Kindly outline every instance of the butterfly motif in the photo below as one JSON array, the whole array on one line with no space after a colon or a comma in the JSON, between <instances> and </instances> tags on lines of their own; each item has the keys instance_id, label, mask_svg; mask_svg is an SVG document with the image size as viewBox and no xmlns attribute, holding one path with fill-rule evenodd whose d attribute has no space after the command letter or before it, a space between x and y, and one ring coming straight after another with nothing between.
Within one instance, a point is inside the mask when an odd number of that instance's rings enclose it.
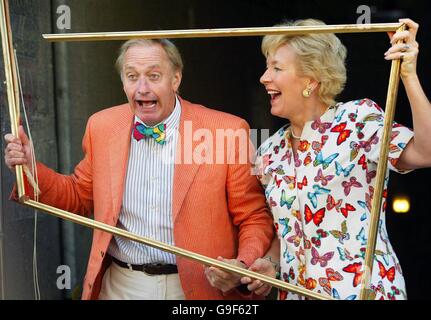
<instances>
[{"instance_id":1,"label":"butterfly motif","mask_svg":"<svg viewBox=\"0 0 431 320\"><path fill-rule=\"evenodd\" d=\"M358 109L357 108L356 113L351 113L348 115L349 119L351 122L355 122L356 121Z\"/></svg>"},{"instance_id":2,"label":"butterfly motif","mask_svg":"<svg viewBox=\"0 0 431 320\"><path fill-rule=\"evenodd\" d=\"M391 292L388 292L387 297L391 300L396 300L396 295L400 295L401 291L397 288L395 286L391 286Z\"/></svg>"},{"instance_id":3,"label":"butterfly motif","mask_svg":"<svg viewBox=\"0 0 431 320\"><path fill-rule=\"evenodd\" d=\"M358 105L362 105L364 104L369 107L374 107L381 111L383 110L376 104L376 103L371 100L367 98L363 98L365 99L357 100L358 101L354 103Z\"/></svg>"},{"instance_id":4,"label":"butterfly motif","mask_svg":"<svg viewBox=\"0 0 431 320\"><path fill-rule=\"evenodd\" d=\"M370 114L368 114L363 120L364 124L366 122L383 122L384 118L382 114L372 113Z\"/></svg>"},{"instance_id":5,"label":"butterfly motif","mask_svg":"<svg viewBox=\"0 0 431 320\"><path fill-rule=\"evenodd\" d=\"M387 253L384 252L380 250L375 250L375 255L380 256L382 257L386 265L389 265L390 259L389 261L390 256L389 252Z\"/></svg>"},{"instance_id":6,"label":"butterfly motif","mask_svg":"<svg viewBox=\"0 0 431 320\"><path fill-rule=\"evenodd\" d=\"M365 259L366 247L362 247L361 249L360 247L360 252L359 254L355 254L355 258L358 259L358 258L363 259Z\"/></svg>"},{"instance_id":7,"label":"butterfly motif","mask_svg":"<svg viewBox=\"0 0 431 320\"><path fill-rule=\"evenodd\" d=\"M278 189L280 187L282 180L283 179L278 179L277 176L274 176L274 180L277 187Z\"/></svg>"},{"instance_id":8,"label":"butterfly motif","mask_svg":"<svg viewBox=\"0 0 431 320\"><path fill-rule=\"evenodd\" d=\"M288 209L291 209L293 203L296 198L296 196L292 196L287 199L286 198L286 194L285 190L282 190L282 193L280 201L280 207L284 207L282 206L286 205Z\"/></svg>"},{"instance_id":9,"label":"butterfly motif","mask_svg":"<svg viewBox=\"0 0 431 320\"><path fill-rule=\"evenodd\" d=\"M314 151L316 155L321 152L321 150L327 141L328 139L328 135L322 135L321 140L321 142L315 141L312 142L312 148Z\"/></svg>"},{"instance_id":10,"label":"butterfly motif","mask_svg":"<svg viewBox=\"0 0 431 320\"><path fill-rule=\"evenodd\" d=\"M319 285L323 287L324 291L331 295L332 286L330 281L341 281L344 279L342 275L338 272L331 268L327 268L325 271L326 273L326 277L323 277L319 278Z\"/></svg>"},{"instance_id":11,"label":"butterfly motif","mask_svg":"<svg viewBox=\"0 0 431 320\"><path fill-rule=\"evenodd\" d=\"M286 248L283 254L283 258L285 259L286 263L289 263L295 259L296 258L292 255L290 253L287 247Z\"/></svg>"},{"instance_id":12,"label":"butterfly motif","mask_svg":"<svg viewBox=\"0 0 431 320\"><path fill-rule=\"evenodd\" d=\"M308 250L309 249L311 248L311 241L307 239L307 237L305 233L304 236L304 248Z\"/></svg>"},{"instance_id":13,"label":"butterfly motif","mask_svg":"<svg viewBox=\"0 0 431 320\"><path fill-rule=\"evenodd\" d=\"M384 296L386 295L384 285L383 287L383 282L381 281L379 281L377 287L372 284L370 286L371 290L375 291L373 292L376 293L380 293ZM373 300L376 298L374 296L374 299L370 299Z\"/></svg>"},{"instance_id":14,"label":"butterfly motif","mask_svg":"<svg viewBox=\"0 0 431 320\"><path fill-rule=\"evenodd\" d=\"M331 127L331 123L327 122L321 122L321 120L320 119L316 119L311 125L312 129L314 130L318 130L318 132L322 134L326 132L325 131Z\"/></svg>"},{"instance_id":15,"label":"butterfly motif","mask_svg":"<svg viewBox=\"0 0 431 320\"><path fill-rule=\"evenodd\" d=\"M282 236L283 238L290 232L292 228L288 225L289 223L289 218L279 218L279 223L284 226L284 231L283 229Z\"/></svg>"},{"instance_id":16,"label":"butterfly motif","mask_svg":"<svg viewBox=\"0 0 431 320\"><path fill-rule=\"evenodd\" d=\"M341 300L340 296L338 292L334 287L332 290L332 295L335 299L340 300ZM349 296L345 299L343 300L355 300L357 296L358 295L354 294Z\"/></svg>"},{"instance_id":17,"label":"butterfly motif","mask_svg":"<svg viewBox=\"0 0 431 320\"><path fill-rule=\"evenodd\" d=\"M305 159L304 160L304 166L305 166L309 165L312 161L311 154L309 151Z\"/></svg>"},{"instance_id":18,"label":"butterfly motif","mask_svg":"<svg viewBox=\"0 0 431 320\"><path fill-rule=\"evenodd\" d=\"M363 139L364 137L364 133L361 131L364 129L365 125L363 122L357 122L355 126L358 139Z\"/></svg>"},{"instance_id":19,"label":"butterfly motif","mask_svg":"<svg viewBox=\"0 0 431 320\"><path fill-rule=\"evenodd\" d=\"M373 178L374 179L376 176L376 170L373 170L369 172L368 171L367 169L366 174L366 180L368 184L370 184Z\"/></svg>"},{"instance_id":20,"label":"butterfly motif","mask_svg":"<svg viewBox=\"0 0 431 320\"><path fill-rule=\"evenodd\" d=\"M388 160L393 167L397 167L398 159L399 158L394 158L388 157Z\"/></svg>"},{"instance_id":21,"label":"butterfly motif","mask_svg":"<svg viewBox=\"0 0 431 320\"><path fill-rule=\"evenodd\" d=\"M294 153L293 156L295 164L296 167L300 167L302 163L302 162L299 158L298 154L296 153Z\"/></svg>"},{"instance_id":22,"label":"butterfly motif","mask_svg":"<svg viewBox=\"0 0 431 320\"><path fill-rule=\"evenodd\" d=\"M288 149L285 153L281 159L281 161L289 160L288 161L289 166L291 163L291 159L292 153L290 149Z\"/></svg>"},{"instance_id":23,"label":"butterfly motif","mask_svg":"<svg viewBox=\"0 0 431 320\"><path fill-rule=\"evenodd\" d=\"M277 145L273 147L273 152L276 154L278 154L280 149L279 145Z\"/></svg>"},{"instance_id":24,"label":"butterfly motif","mask_svg":"<svg viewBox=\"0 0 431 320\"><path fill-rule=\"evenodd\" d=\"M351 256L351 255L349 251L345 248L341 247L337 247L338 252L342 261L347 261L345 260L351 261L355 259Z\"/></svg>"},{"instance_id":25,"label":"butterfly motif","mask_svg":"<svg viewBox=\"0 0 431 320\"><path fill-rule=\"evenodd\" d=\"M308 181L306 176L304 176L302 182L297 182L297 185L298 189L302 190L304 186L307 186L308 185Z\"/></svg>"},{"instance_id":26,"label":"butterfly motif","mask_svg":"<svg viewBox=\"0 0 431 320\"><path fill-rule=\"evenodd\" d=\"M280 290L278 291L279 293L278 300L283 301L283 300L287 300L287 297L288 293L289 292Z\"/></svg>"},{"instance_id":27,"label":"butterfly motif","mask_svg":"<svg viewBox=\"0 0 431 320\"><path fill-rule=\"evenodd\" d=\"M331 195L328 195L327 201L327 205L326 207L328 211L333 209L334 207L338 213L339 211L340 213L340 208L342 204L343 200L341 199L340 198L337 202Z\"/></svg>"},{"instance_id":28,"label":"butterfly motif","mask_svg":"<svg viewBox=\"0 0 431 320\"><path fill-rule=\"evenodd\" d=\"M331 190L329 189L323 188L318 185L313 185L313 188L314 192L308 192L307 196L311 202L314 208L317 208L318 201L317 198L318 195L322 195L330 193Z\"/></svg>"},{"instance_id":29,"label":"butterfly motif","mask_svg":"<svg viewBox=\"0 0 431 320\"><path fill-rule=\"evenodd\" d=\"M283 176L285 173L284 169L283 171L283 167L284 166L280 165L278 166L274 169L275 168L269 168L268 170L268 174L272 174L274 173L278 175Z\"/></svg>"},{"instance_id":30,"label":"butterfly motif","mask_svg":"<svg viewBox=\"0 0 431 320\"><path fill-rule=\"evenodd\" d=\"M302 262L301 256L305 256L305 251L303 247L301 246L295 253L295 254L297 258L300 262L300 268L299 266L300 273L299 273L301 276L301 267L304 268L302 263L301 260Z\"/></svg>"},{"instance_id":31,"label":"butterfly motif","mask_svg":"<svg viewBox=\"0 0 431 320\"><path fill-rule=\"evenodd\" d=\"M339 155L339 153L335 153L331 155L325 159L323 159L323 155L322 152L319 152L316 157L316 158L313 163L314 167L316 167L320 165L322 165L323 169L326 169Z\"/></svg>"},{"instance_id":32,"label":"butterfly motif","mask_svg":"<svg viewBox=\"0 0 431 320\"><path fill-rule=\"evenodd\" d=\"M268 187L265 191L265 194L266 198L269 198L270 195L273 190L274 190L275 186L272 186L272 187L268 189Z\"/></svg>"},{"instance_id":33,"label":"butterfly motif","mask_svg":"<svg viewBox=\"0 0 431 320\"><path fill-rule=\"evenodd\" d=\"M335 115L335 119L337 122L341 122L343 116L346 111L346 109L343 109L336 117Z\"/></svg>"},{"instance_id":34,"label":"butterfly motif","mask_svg":"<svg viewBox=\"0 0 431 320\"><path fill-rule=\"evenodd\" d=\"M314 179L315 182L317 182L321 181L321 184L324 186L326 186L330 180L331 181L335 176L334 175L330 175L324 176L321 168L319 168L317 176Z\"/></svg>"},{"instance_id":35,"label":"butterfly motif","mask_svg":"<svg viewBox=\"0 0 431 320\"><path fill-rule=\"evenodd\" d=\"M351 164L345 168L344 168L336 161L335 160L336 171L336 175L339 176L342 174L346 177L349 176L352 170L355 166L354 164Z\"/></svg>"},{"instance_id":36,"label":"butterfly motif","mask_svg":"<svg viewBox=\"0 0 431 320\"><path fill-rule=\"evenodd\" d=\"M353 130L346 130L347 122L343 122L336 126L329 131L339 133L337 140L337 145L340 145L347 140L347 139L350 135L352 131Z\"/></svg>"},{"instance_id":37,"label":"butterfly motif","mask_svg":"<svg viewBox=\"0 0 431 320\"><path fill-rule=\"evenodd\" d=\"M304 140L299 143L298 150L300 150L302 152L307 152L310 147L310 143L308 141Z\"/></svg>"},{"instance_id":38,"label":"butterfly motif","mask_svg":"<svg viewBox=\"0 0 431 320\"><path fill-rule=\"evenodd\" d=\"M326 238L328 235L328 233L322 229L319 229L315 232L317 233L317 237L313 237L311 238L311 242L318 248L320 248L321 244L321 239Z\"/></svg>"},{"instance_id":39,"label":"butterfly motif","mask_svg":"<svg viewBox=\"0 0 431 320\"><path fill-rule=\"evenodd\" d=\"M366 213L363 213L360 218L360 220L361 222L365 220L366 220L367 216Z\"/></svg>"},{"instance_id":40,"label":"butterfly motif","mask_svg":"<svg viewBox=\"0 0 431 320\"><path fill-rule=\"evenodd\" d=\"M350 204L346 203L345 207L340 209L342 214L343 214L343 216L347 218L348 216L349 211L356 211L356 208Z\"/></svg>"},{"instance_id":41,"label":"butterfly motif","mask_svg":"<svg viewBox=\"0 0 431 320\"><path fill-rule=\"evenodd\" d=\"M377 133L375 133L369 140L365 141L360 141L359 143L360 147L364 149L366 153L367 152L370 152L373 144L377 144L379 142L379 138L377 135Z\"/></svg>"},{"instance_id":42,"label":"butterfly motif","mask_svg":"<svg viewBox=\"0 0 431 320\"><path fill-rule=\"evenodd\" d=\"M354 274L353 285L355 287L357 287L360 283L362 279L363 274L362 267L362 263L358 262L355 263L351 264L350 264L343 268L342 270L345 272Z\"/></svg>"},{"instance_id":43,"label":"butterfly motif","mask_svg":"<svg viewBox=\"0 0 431 320\"><path fill-rule=\"evenodd\" d=\"M290 267L289 273L287 273L283 272L283 277L284 281L289 283L291 281L289 280L294 280L295 278L295 274L293 270L293 267Z\"/></svg>"},{"instance_id":44,"label":"butterfly motif","mask_svg":"<svg viewBox=\"0 0 431 320\"><path fill-rule=\"evenodd\" d=\"M295 230L295 234L289 237L287 240L289 243L293 243L297 248L299 246L301 241L303 237L303 233L297 221L295 221L294 228Z\"/></svg>"},{"instance_id":45,"label":"butterfly motif","mask_svg":"<svg viewBox=\"0 0 431 320\"><path fill-rule=\"evenodd\" d=\"M268 203L271 208L277 206L277 203L273 200L272 196L270 197L269 198Z\"/></svg>"},{"instance_id":46,"label":"butterfly motif","mask_svg":"<svg viewBox=\"0 0 431 320\"><path fill-rule=\"evenodd\" d=\"M360 158L358 162L359 165L361 165L363 170L367 170L368 166L368 163L366 159L365 154L363 154Z\"/></svg>"},{"instance_id":47,"label":"butterfly motif","mask_svg":"<svg viewBox=\"0 0 431 320\"><path fill-rule=\"evenodd\" d=\"M383 264L379 260L378 262L379 270L379 274L383 280L386 277L392 284L395 278L396 270L395 272L395 267L392 267L386 270Z\"/></svg>"},{"instance_id":48,"label":"butterfly motif","mask_svg":"<svg viewBox=\"0 0 431 320\"><path fill-rule=\"evenodd\" d=\"M346 220L344 220L341 225L341 231L339 230L333 230L329 231L332 236L333 236L338 240L340 244L344 244L344 240L348 240L350 239L350 235L347 231L347 224Z\"/></svg>"},{"instance_id":49,"label":"butterfly motif","mask_svg":"<svg viewBox=\"0 0 431 320\"><path fill-rule=\"evenodd\" d=\"M311 220L316 226L320 226L321 222L322 222L325 215L325 208L320 209L313 214L311 210L308 206L306 203L305 208L305 220L307 225Z\"/></svg>"},{"instance_id":50,"label":"butterfly motif","mask_svg":"<svg viewBox=\"0 0 431 320\"><path fill-rule=\"evenodd\" d=\"M356 177L350 177L350 181L344 181L343 180L342 185L344 189L344 193L347 197L350 194L351 190L352 187L356 187L358 188L362 187L362 185L361 183L357 181Z\"/></svg>"},{"instance_id":51,"label":"butterfly motif","mask_svg":"<svg viewBox=\"0 0 431 320\"><path fill-rule=\"evenodd\" d=\"M317 281L314 279L310 277L305 280L305 288L309 290L313 290L315 289L317 285Z\"/></svg>"},{"instance_id":52,"label":"butterfly motif","mask_svg":"<svg viewBox=\"0 0 431 320\"><path fill-rule=\"evenodd\" d=\"M365 230L363 226L360 231L356 236L356 240L360 240L361 241L361 245L365 245L367 244L367 240L365 236Z\"/></svg>"},{"instance_id":53,"label":"butterfly motif","mask_svg":"<svg viewBox=\"0 0 431 320\"><path fill-rule=\"evenodd\" d=\"M296 177L294 176L285 175L284 177L283 175L283 179L285 182L289 187L289 188L293 189L296 183Z\"/></svg>"},{"instance_id":54,"label":"butterfly motif","mask_svg":"<svg viewBox=\"0 0 431 320\"><path fill-rule=\"evenodd\" d=\"M379 139L376 132L369 140L356 142L352 141L350 144L351 152L350 156L350 160L352 161L356 158L358 154L360 149L362 148L366 151L364 152L369 152L371 151L371 147L373 144L377 144L379 141Z\"/></svg>"},{"instance_id":55,"label":"butterfly motif","mask_svg":"<svg viewBox=\"0 0 431 320\"><path fill-rule=\"evenodd\" d=\"M390 144L389 149L389 153L396 153L400 151L401 150L399 146L394 144Z\"/></svg>"},{"instance_id":56,"label":"butterfly motif","mask_svg":"<svg viewBox=\"0 0 431 320\"><path fill-rule=\"evenodd\" d=\"M363 208L368 210L368 212L371 212L371 204L373 189L374 188L370 187L370 193L366 193L365 196L365 202L360 200L357 201L359 205Z\"/></svg>"},{"instance_id":57,"label":"butterfly motif","mask_svg":"<svg viewBox=\"0 0 431 320\"><path fill-rule=\"evenodd\" d=\"M294 217L299 221L301 222L302 220L301 212L298 210L292 210L292 212L291 212Z\"/></svg>"},{"instance_id":58,"label":"butterfly motif","mask_svg":"<svg viewBox=\"0 0 431 320\"><path fill-rule=\"evenodd\" d=\"M312 246L311 251L312 255L311 264L313 265L317 265L315 264L319 263L321 267L326 267L329 261L333 258L334 254L334 251L331 251L326 253L321 256L319 254L316 248Z\"/></svg>"},{"instance_id":59,"label":"butterfly motif","mask_svg":"<svg viewBox=\"0 0 431 320\"><path fill-rule=\"evenodd\" d=\"M280 147L281 149L285 148L286 145L286 141L283 139L280 143Z\"/></svg>"}]
</instances>

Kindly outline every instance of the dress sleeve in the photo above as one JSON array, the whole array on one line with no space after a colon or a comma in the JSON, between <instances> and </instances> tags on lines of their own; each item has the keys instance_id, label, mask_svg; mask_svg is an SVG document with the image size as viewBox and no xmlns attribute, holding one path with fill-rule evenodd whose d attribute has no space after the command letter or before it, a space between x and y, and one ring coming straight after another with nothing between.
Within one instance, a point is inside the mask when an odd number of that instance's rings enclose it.
<instances>
[{"instance_id":1,"label":"dress sleeve","mask_svg":"<svg viewBox=\"0 0 431 320\"><path fill-rule=\"evenodd\" d=\"M369 161L378 163L384 126L384 112L374 101L367 99L363 99L358 104L356 129L362 139L352 145L352 151L356 148L362 148L366 154ZM409 128L395 122L393 122L388 159L388 168L399 173L406 173L411 171L402 171L397 169L396 165L403 151L411 139L414 135L413 131Z\"/></svg>"}]
</instances>

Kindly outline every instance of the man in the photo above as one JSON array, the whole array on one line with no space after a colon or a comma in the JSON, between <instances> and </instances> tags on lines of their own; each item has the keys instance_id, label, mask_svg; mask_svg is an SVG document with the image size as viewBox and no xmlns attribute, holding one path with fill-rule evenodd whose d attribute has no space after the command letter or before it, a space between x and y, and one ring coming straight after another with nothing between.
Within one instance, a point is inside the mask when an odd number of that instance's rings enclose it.
<instances>
[{"instance_id":1,"label":"man","mask_svg":"<svg viewBox=\"0 0 431 320\"><path fill-rule=\"evenodd\" d=\"M94 214L96 220L154 239L246 268L266 252L273 236L272 222L257 180L251 173L249 161L239 161L244 152L239 144L225 144L217 150L217 157L222 151L222 163L212 164L208 155L220 141L215 141L216 130L248 132L249 128L246 122L240 118L193 104L176 95L181 82L183 66L180 55L175 46L167 40L130 40L124 44L117 62L128 103L98 112L89 119L83 141L84 158L77 166L72 176L63 176L38 163L37 168L41 202L87 216ZM210 276L218 270L210 270L197 263L95 229L87 272L84 282L83 299L237 299L244 296L234 287L240 284L240 277L228 276L221 285ZM5 152L6 163L11 170L16 165L30 164L30 145L24 131L20 128L19 139L9 134L4 137L8 143ZM195 137L203 133L201 141L196 141Z\"/></svg>"}]
</instances>

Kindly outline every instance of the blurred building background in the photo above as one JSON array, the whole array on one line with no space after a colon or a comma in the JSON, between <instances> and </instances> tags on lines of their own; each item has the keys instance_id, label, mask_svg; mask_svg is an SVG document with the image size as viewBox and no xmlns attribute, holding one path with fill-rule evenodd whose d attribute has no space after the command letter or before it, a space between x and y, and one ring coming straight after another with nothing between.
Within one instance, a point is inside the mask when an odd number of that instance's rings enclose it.
<instances>
[{"instance_id":1,"label":"blurred building background","mask_svg":"<svg viewBox=\"0 0 431 320\"><path fill-rule=\"evenodd\" d=\"M81 141L88 117L98 110L126 102L120 80L113 67L120 42L47 43L40 34L61 32L57 28L57 8L64 3L71 8L71 29L66 32L82 32L216 28L271 26L285 19L316 18L331 24L354 24L362 13L357 13L358 5L368 5L371 11L371 23L396 22L401 17L410 17L420 24L418 39L420 46L418 72L426 93L431 97L431 79L429 70L431 47L429 14L431 7L427 1L395 0L367 1L363 2L274 0L233 1L185 0L174 1L158 0L85 0L12 0L10 4L13 34L21 71L22 84L38 160L67 175L82 158ZM270 116L268 97L258 80L265 67L265 60L260 51L260 37L238 38L184 39L175 41L183 55L185 67L180 95L186 99L243 117L256 129L269 128L271 133L283 125L283 121ZM408 175L391 174L387 215L389 236L403 268L409 299L431 299L431 294L428 288L431 283L426 271L431 261L431 247L428 243L430 237L431 217L429 206L431 169L416 171ZM91 230L39 213L37 228L37 249L39 282L42 299L69 299L79 297L91 241ZM0 236L0 299L34 299L33 270L32 266L34 211L7 200L15 178L1 161ZM338 100L345 101L366 97L371 98L384 107L389 76L390 64L382 58L389 45L388 36L382 33L368 34L344 34L339 36L349 50L347 87ZM396 121L412 126L410 108L403 89L400 85ZM10 131L5 85L1 82L0 119L2 136ZM61 265L71 266L71 290L58 290L56 283L60 275L56 269ZM391 199L400 194L408 195L412 204L408 213L393 213ZM0 74L4 77L2 60ZM4 143L2 138L1 147L3 153Z\"/></svg>"}]
</instances>

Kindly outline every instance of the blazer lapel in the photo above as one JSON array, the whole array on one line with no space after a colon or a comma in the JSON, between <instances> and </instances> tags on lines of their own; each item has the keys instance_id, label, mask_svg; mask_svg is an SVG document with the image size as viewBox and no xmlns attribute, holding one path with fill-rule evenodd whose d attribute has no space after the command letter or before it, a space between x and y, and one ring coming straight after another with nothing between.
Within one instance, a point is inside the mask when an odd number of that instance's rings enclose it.
<instances>
[{"instance_id":1,"label":"blazer lapel","mask_svg":"<svg viewBox=\"0 0 431 320\"><path fill-rule=\"evenodd\" d=\"M173 204L172 208L173 212L173 221L175 222L181 208L186 195L187 194L200 166L199 164L194 163L193 156L193 152L201 141L193 141L193 131L200 127L200 123L198 119L193 116L192 108L190 103L182 99L180 99L182 110L181 118L180 119L179 138L177 146L174 174L173 199Z\"/></svg>"},{"instance_id":2,"label":"blazer lapel","mask_svg":"<svg viewBox=\"0 0 431 320\"><path fill-rule=\"evenodd\" d=\"M116 224L118 219L122 202L125 178L128 162L130 147L131 134L133 125L133 113L127 107L128 112L125 112L124 116L120 117L120 119L115 119L115 126L110 137L108 145L109 151L111 186L112 198L112 212L114 225Z\"/></svg>"}]
</instances>

